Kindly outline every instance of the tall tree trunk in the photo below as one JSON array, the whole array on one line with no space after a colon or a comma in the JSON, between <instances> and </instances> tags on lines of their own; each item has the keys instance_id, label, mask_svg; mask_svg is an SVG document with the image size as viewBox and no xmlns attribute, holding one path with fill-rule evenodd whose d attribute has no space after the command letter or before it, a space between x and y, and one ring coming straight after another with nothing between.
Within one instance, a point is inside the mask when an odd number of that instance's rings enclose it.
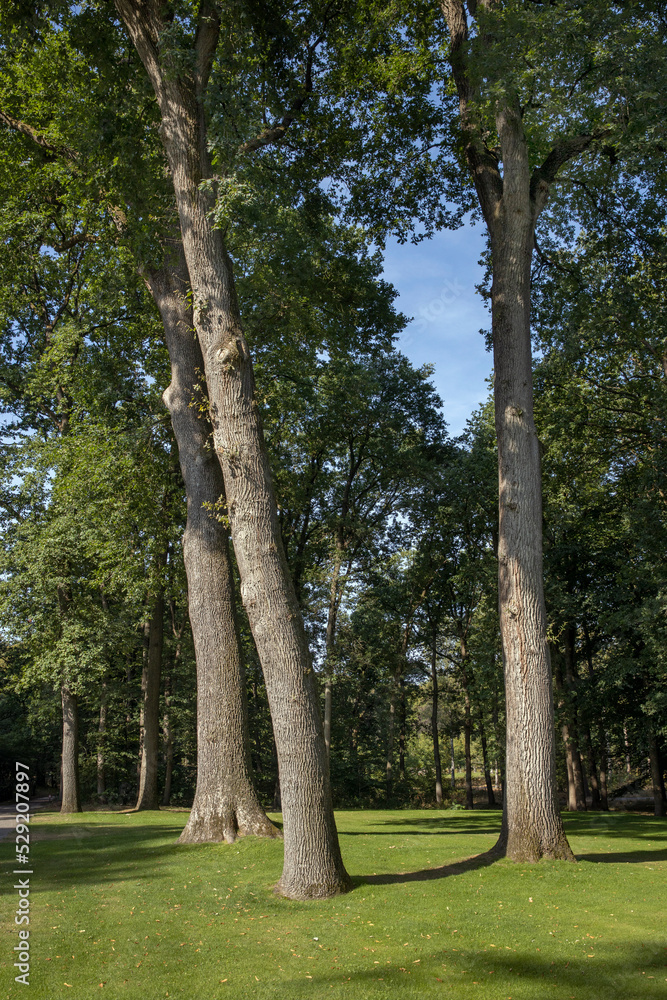
<instances>
[{"instance_id":1,"label":"tall tree trunk","mask_svg":"<svg viewBox=\"0 0 667 1000\"><path fill-rule=\"evenodd\" d=\"M333 677L336 625L339 600L339 583L342 560L342 546L338 540L334 557L334 563L330 588L329 606L327 618L324 696L324 736L327 758L330 756L333 689Z\"/></svg>"},{"instance_id":2,"label":"tall tree trunk","mask_svg":"<svg viewBox=\"0 0 667 1000\"><path fill-rule=\"evenodd\" d=\"M442 774L438 727L438 688L437 665L437 636L434 628L432 636L431 655L432 701L431 723L435 771L435 784L436 804L441 805L443 801Z\"/></svg>"},{"instance_id":3,"label":"tall tree trunk","mask_svg":"<svg viewBox=\"0 0 667 1000\"><path fill-rule=\"evenodd\" d=\"M104 802L106 794L105 753L105 744L107 717L107 681L103 680L102 685L98 729L97 770L97 794L100 802Z\"/></svg>"},{"instance_id":4,"label":"tall tree trunk","mask_svg":"<svg viewBox=\"0 0 667 1000\"><path fill-rule=\"evenodd\" d=\"M452 791L454 791L456 787L455 755L454 754L454 741L453 736L450 736L450 779Z\"/></svg>"},{"instance_id":5,"label":"tall tree trunk","mask_svg":"<svg viewBox=\"0 0 667 1000\"><path fill-rule=\"evenodd\" d=\"M440 5L450 32L452 72L458 93L464 150L490 236L492 264L492 325L494 360L494 395L499 477L499 610L505 680L507 733L505 815L506 821L496 849L517 861L534 861L543 857L573 859L558 809L552 681L547 640L542 558L542 504L539 444L534 423L530 326L530 275L535 223L548 198L549 186L560 166L580 150L572 144L532 173L517 99L499 96L494 112L500 155L490 150L471 105L475 84L468 71L469 37L467 15L463 0L441 0ZM481 44L493 44L483 34Z\"/></svg>"},{"instance_id":6,"label":"tall tree trunk","mask_svg":"<svg viewBox=\"0 0 667 1000\"><path fill-rule=\"evenodd\" d=\"M405 783L406 777L405 763L406 745L407 710L406 695L405 673L401 672L399 683L399 737L398 741L399 751L399 783Z\"/></svg>"},{"instance_id":7,"label":"tall tree trunk","mask_svg":"<svg viewBox=\"0 0 667 1000\"><path fill-rule=\"evenodd\" d=\"M142 673L141 748L139 787L136 810L155 810L159 808L158 787L159 717L160 682L164 631L164 594L160 583L160 588L154 600L150 620L148 650Z\"/></svg>"},{"instance_id":8,"label":"tall tree trunk","mask_svg":"<svg viewBox=\"0 0 667 1000\"><path fill-rule=\"evenodd\" d=\"M494 791L488 757L486 734L483 719L483 715L480 707L478 718L481 745L482 749L483 762L485 782L487 791L487 801L490 808L496 806Z\"/></svg>"},{"instance_id":9,"label":"tall tree trunk","mask_svg":"<svg viewBox=\"0 0 667 1000\"><path fill-rule=\"evenodd\" d=\"M79 780L79 747L78 724L78 698L64 682L61 687L62 716L63 720L62 741L62 790L61 813L72 813L81 811Z\"/></svg>"},{"instance_id":10,"label":"tall tree trunk","mask_svg":"<svg viewBox=\"0 0 667 1000\"><path fill-rule=\"evenodd\" d=\"M572 758L576 805L577 811L586 811L587 807L586 798L586 782L579 742L579 733L577 695L577 687L578 683L576 659L576 628L570 624L565 631L565 676L567 691L567 705L570 728L570 737L572 745Z\"/></svg>"},{"instance_id":11,"label":"tall tree trunk","mask_svg":"<svg viewBox=\"0 0 667 1000\"><path fill-rule=\"evenodd\" d=\"M654 801L654 816L664 817L666 812L665 807L664 788L658 740L654 731L650 729L649 736L649 757L652 781L652 786Z\"/></svg>"},{"instance_id":12,"label":"tall tree trunk","mask_svg":"<svg viewBox=\"0 0 667 1000\"><path fill-rule=\"evenodd\" d=\"M465 783L466 801L465 808L470 810L474 808L472 777L471 745L472 727L470 688L470 679L467 665L468 657L465 637L461 634L460 643L462 663L461 678L464 694L464 743L465 765Z\"/></svg>"},{"instance_id":13,"label":"tall tree trunk","mask_svg":"<svg viewBox=\"0 0 667 1000\"><path fill-rule=\"evenodd\" d=\"M590 728L587 721L582 727L583 738L585 747L591 793L591 808L598 811L601 807L601 800L597 766Z\"/></svg>"},{"instance_id":14,"label":"tall tree trunk","mask_svg":"<svg viewBox=\"0 0 667 1000\"><path fill-rule=\"evenodd\" d=\"M576 745L572 736L571 717L569 699L569 691L565 684L563 666L563 655L556 647L552 647L552 659L558 699L558 709L561 720L561 730L565 754L567 774L567 811L578 811L582 789L580 780L578 788L575 760Z\"/></svg>"},{"instance_id":15,"label":"tall tree trunk","mask_svg":"<svg viewBox=\"0 0 667 1000\"><path fill-rule=\"evenodd\" d=\"M161 806L166 807L170 806L173 766L173 753L174 749L171 722L171 678L166 677L164 687L164 708L162 732L163 746L163 755L165 767L165 778Z\"/></svg>"},{"instance_id":16,"label":"tall tree trunk","mask_svg":"<svg viewBox=\"0 0 667 1000\"><path fill-rule=\"evenodd\" d=\"M283 550L271 475L255 394L251 359L242 329L231 262L220 229L215 229L210 215L215 199L200 183L211 176L205 125L204 96L220 33L218 7L202 3L190 64L169 65L169 50L160 51L160 36L165 26L160 0L116 0L116 5L153 85L162 118L160 131L173 182L194 302L194 326L203 353L215 448L223 470L229 520L241 581L242 597L263 669L277 747L282 794L285 844L283 873L277 888L286 896L300 899L329 896L348 889L351 883L342 862L333 810L318 690L301 614Z\"/></svg>"},{"instance_id":17,"label":"tall tree trunk","mask_svg":"<svg viewBox=\"0 0 667 1000\"><path fill-rule=\"evenodd\" d=\"M197 673L197 786L190 817L179 839L183 843L232 841L239 835L278 836L278 831L268 819L257 797L252 774L245 675L241 652L227 530L217 512L219 503L224 500L224 484L220 466L212 447L212 430L208 418L191 405L204 365L198 340L192 336L192 311L188 302L189 280L182 248L178 242L172 265L146 273L146 279L161 315L171 366L171 383L162 395L172 421L187 498L187 519L182 545L188 586L189 615L195 649Z\"/></svg>"},{"instance_id":18,"label":"tall tree trunk","mask_svg":"<svg viewBox=\"0 0 667 1000\"><path fill-rule=\"evenodd\" d=\"M606 735L601 724L598 731L598 736L600 752L600 770L599 774L600 788L600 803L602 810L609 811L607 778L608 772L608 761L606 745Z\"/></svg>"},{"instance_id":19,"label":"tall tree trunk","mask_svg":"<svg viewBox=\"0 0 667 1000\"><path fill-rule=\"evenodd\" d=\"M391 681L387 730L387 743L385 773L385 790L386 800L388 804L391 802L393 794L394 739L395 731L395 722L398 680L396 671L392 676Z\"/></svg>"}]
</instances>

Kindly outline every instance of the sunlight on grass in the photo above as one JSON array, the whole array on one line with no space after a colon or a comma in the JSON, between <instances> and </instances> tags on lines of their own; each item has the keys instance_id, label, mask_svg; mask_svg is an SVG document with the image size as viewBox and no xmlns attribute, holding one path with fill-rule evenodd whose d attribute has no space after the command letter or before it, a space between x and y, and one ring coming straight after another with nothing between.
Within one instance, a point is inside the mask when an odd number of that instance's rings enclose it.
<instances>
[{"instance_id":1,"label":"sunlight on grass","mask_svg":"<svg viewBox=\"0 0 667 1000\"><path fill-rule=\"evenodd\" d=\"M178 846L174 843L188 815L180 810L138 814L86 813L71 817L42 813L33 818L30 997L86 1000L105 993L115 998L307 998L415 997L582 1000L656 998L666 995L664 886L667 867L667 822L644 816L588 814L564 817L578 864L545 862L519 866L508 861L457 864L493 846L501 814L489 811L354 811L337 813L345 861L357 885L352 893L324 902L294 903L276 897L271 890L281 871L282 843L246 840L233 845ZM13 982L14 943L11 841L1 843L5 897L2 953L3 997L23 996L24 987Z\"/></svg>"}]
</instances>

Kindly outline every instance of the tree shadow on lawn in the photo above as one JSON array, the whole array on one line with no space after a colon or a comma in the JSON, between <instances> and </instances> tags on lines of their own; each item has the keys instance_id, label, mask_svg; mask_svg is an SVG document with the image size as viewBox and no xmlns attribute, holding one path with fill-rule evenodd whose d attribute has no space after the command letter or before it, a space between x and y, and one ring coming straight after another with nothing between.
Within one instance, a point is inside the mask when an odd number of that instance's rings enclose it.
<instances>
[{"instance_id":1,"label":"tree shadow on lawn","mask_svg":"<svg viewBox=\"0 0 667 1000\"><path fill-rule=\"evenodd\" d=\"M449 814L415 818L383 819L372 821L362 830L347 830L340 824L338 833L342 836L399 836L404 833L414 836L425 835L432 836L440 832L459 835L478 834L499 834L503 814L499 811L491 815L480 816L476 822L469 812L467 815ZM396 827L414 827L410 830L385 830L377 828L385 826Z\"/></svg>"},{"instance_id":2,"label":"tree shadow on lawn","mask_svg":"<svg viewBox=\"0 0 667 1000\"><path fill-rule=\"evenodd\" d=\"M501 858L501 854L494 848L487 852L443 865L436 868L426 869L410 872L378 874L354 877L354 882L361 884L386 885L437 880L451 876L455 876L489 866Z\"/></svg>"},{"instance_id":3,"label":"tree shadow on lawn","mask_svg":"<svg viewBox=\"0 0 667 1000\"><path fill-rule=\"evenodd\" d=\"M452 963L452 953L445 950L426 959L422 954L418 986L414 967L401 970L395 965L376 966L374 970L337 969L328 976L314 976L307 985L308 995L325 996L331 986L356 987L358 997L381 995L378 990L388 988L393 996L411 996L437 993L441 996L444 983L451 987L457 980L467 987L472 985L474 975L478 975L478 983L494 992L484 993L489 997L504 997L523 983L531 989L535 998L549 997L555 1000L571 997L581 1000L599 1000L603 996L608 1000L641 996L643 1000L651 1000L664 997L664 958L659 947L643 949L638 940L614 951L613 956L607 949L596 956L597 961L577 956L555 963L547 950L540 954L500 950L484 953L473 948L462 949ZM302 982L284 983L288 994L291 986L294 997L302 996ZM448 971L443 971L443 961L447 963ZM630 993L634 980L636 992Z\"/></svg>"},{"instance_id":4,"label":"tree shadow on lawn","mask_svg":"<svg viewBox=\"0 0 667 1000\"><path fill-rule=\"evenodd\" d=\"M667 823L664 819L651 816L639 816L635 814L616 812L589 811L584 813L562 813L567 836L603 835L636 840L667 839Z\"/></svg>"},{"instance_id":5,"label":"tree shadow on lawn","mask_svg":"<svg viewBox=\"0 0 667 1000\"><path fill-rule=\"evenodd\" d=\"M156 878L173 879L170 862L183 859L185 850L200 846L206 848L212 845L179 845L175 852L176 840L182 831L183 825L148 824L123 828L116 825L83 825L44 825L39 828L46 834L35 843L35 864L39 863L39 877L35 878L33 891L46 890L59 886L65 881L70 885L104 884Z\"/></svg>"}]
</instances>

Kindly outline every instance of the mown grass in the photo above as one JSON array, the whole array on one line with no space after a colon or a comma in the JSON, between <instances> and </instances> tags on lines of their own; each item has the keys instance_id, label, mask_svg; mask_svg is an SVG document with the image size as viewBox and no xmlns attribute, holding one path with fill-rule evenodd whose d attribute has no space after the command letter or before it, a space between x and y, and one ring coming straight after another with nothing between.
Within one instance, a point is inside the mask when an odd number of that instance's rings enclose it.
<instances>
[{"instance_id":1,"label":"mown grass","mask_svg":"<svg viewBox=\"0 0 667 1000\"><path fill-rule=\"evenodd\" d=\"M462 861L491 847L497 836L499 812L355 811L337 813L345 861L357 884L352 893L324 902L295 903L276 897L271 890L281 871L282 843L246 840L231 846L178 846L174 844L187 815L181 811L138 814L86 813L70 818L47 812L34 815L31 851L31 981L29 991L14 982L15 904L12 840L2 842L3 933L0 954L2 996L83 1000L105 995L123 1000L262 998L484 998L502 1000L651 1000L667 996L666 942L667 822L628 814L565 816L577 863L514 864L510 862Z\"/></svg>"}]
</instances>

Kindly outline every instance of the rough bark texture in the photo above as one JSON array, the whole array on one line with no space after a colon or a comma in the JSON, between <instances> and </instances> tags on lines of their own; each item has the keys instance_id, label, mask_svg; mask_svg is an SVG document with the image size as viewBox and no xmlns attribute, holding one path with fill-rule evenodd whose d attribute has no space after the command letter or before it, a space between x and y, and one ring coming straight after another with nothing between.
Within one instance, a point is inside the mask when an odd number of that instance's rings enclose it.
<instances>
[{"instance_id":1,"label":"rough bark texture","mask_svg":"<svg viewBox=\"0 0 667 1000\"><path fill-rule=\"evenodd\" d=\"M534 422L530 330L530 270L535 222L547 200L550 184L561 165L591 144L592 136L568 140L552 151L541 166L531 171L520 109L511 97L499 98L494 114L501 155L486 145L485 137L470 110L474 82L467 70L468 36L467 12L462 0L441 0L440 5L450 32L452 73L457 90L465 153L490 236L492 259L492 326L494 357L494 397L499 469L499 608L505 680L507 737L505 769L504 828L497 848L517 861L531 861L544 857L573 859L558 810L556 783L554 718L551 671L547 644L542 561L542 508L539 445Z\"/></svg>"},{"instance_id":2,"label":"rough bark texture","mask_svg":"<svg viewBox=\"0 0 667 1000\"><path fill-rule=\"evenodd\" d=\"M156 96L162 119L160 131L174 187L185 254L194 298L194 324L204 358L215 449L222 466L232 537L241 579L241 592L264 673L278 754L284 820L285 860L278 891L292 898L326 897L350 888L350 881L342 862L333 812L327 760L317 686L302 619L283 550L270 471L254 389L252 365L241 324L231 263L220 230L214 230L210 219L213 198L200 185L210 174L204 120L204 93L221 30L216 6L201 5L191 67L164 65L159 38L163 29L162 6L157 0L116 0L116 5L147 72Z\"/></svg>"},{"instance_id":3,"label":"rough bark texture","mask_svg":"<svg viewBox=\"0 0 667 1000\"><path fill-rule=\"evenodd\" d=\"M61 687L62 714L63 720L62 753L62 790L61 813L81 812L81 808L79 784L79 772L78 705L77 697L64 683Z\"/></svg>"},{"instance_id":4,"label":"rough bark texture","mask_svg":"<svg viewBox=\"0 0 667 1000\"><path fill-rule=\"evenodd\" d=\"M141 752L138 796L136 806L136 810L154 810L159 808L158 785L159 723L160 678L161 674L164 630L164 596L160 590L154 601L150 620L148 650L142 673Z\"/></svg>"},{"instance_id":5,"label":"rough bark texture","mask_svg":"<svg viewBox=\"0 0 667 1000\"><path fill-rule=\"evenodd\" d=\"M204 366L199 343L192 333L192 312L187 300L189 281L181 246L176 246L173 264L145 275L162 318L166 343L171 362L171 381L163 396L171 417L187 499L187 518L183 541L184 562L188 584L189 615L195 649L197 673L197 785L190 817L178 841L182 843L234 841L237 835L279 836L278 831L266 816L255 791L250 760L245 674L239 644L228 534L217 505L224 499L224 481L212 444L210 421L192 405Z\"/></svg>"}]
</instances>

